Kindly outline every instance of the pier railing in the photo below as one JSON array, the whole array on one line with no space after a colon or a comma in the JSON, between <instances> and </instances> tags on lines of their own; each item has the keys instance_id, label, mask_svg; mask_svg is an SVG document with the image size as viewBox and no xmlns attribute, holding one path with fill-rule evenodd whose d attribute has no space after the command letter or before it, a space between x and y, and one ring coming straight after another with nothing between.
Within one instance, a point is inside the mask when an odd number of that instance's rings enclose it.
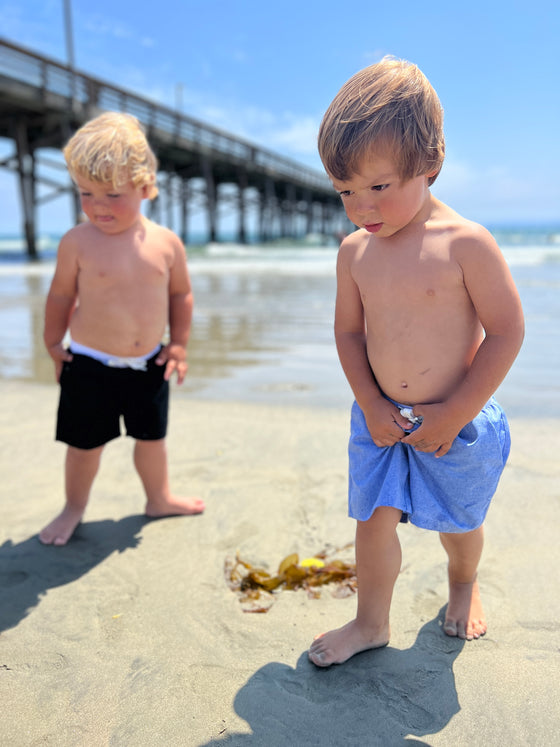
<instances>
[{"instance_id":1,"label":"pier railing","mask_svg":"<svg viewBox=\"0 0 560 747\"><path fill-rule=\"evenodd\" d=\"M97 110L109 110L126 112L135 116L151 130L157 130L178 144L182 143L198 152L216 153L285 177L293 181L321 190L332 190L327 178L323 174L267 149L263 148L159 103L152 102L133 93L71 69L67 66L17 46L0 38L0 79L17 81L39 90L40 101L47 103L50 94L65 99L77 115L83 112L85 119L95 115Z\"/></svg>"},{"instance_id":2,"label":"pier railing","mask_svg":"<svg viewBox=\"0 0 560 747\"><path fill-rule=\"evenodd\" d=\"M69 178L63 186L39 174L36 153L45 148L60 149L75 130L85 122L103 111L122 111L136 116L146 128L149 140L159 160L160 170L168 175L152 208L157 220L164 202L171 216L173 204L179 200L182 225L179 232L186 243L188 214L200 204L206 209L209 241L218 240L219 205L225 205L228 198L238 212L238 241L247 241L246 212L249 205L258 215L258 235L262 241L282 236L297 237L308 233L337 234L347 223L338 198L324 174L167 106L158 103L0 38L0 136L13 140L15 148L14 154L0 162L0 166L16 172L19 177L24 229L30 256L35 256L35 210L46 198L39 199L36 188L38 183L55 189L47 199L72 190ZM233 185L236 194L233 198L221 189L221 185Z\"/></svg>"}]
</instances>

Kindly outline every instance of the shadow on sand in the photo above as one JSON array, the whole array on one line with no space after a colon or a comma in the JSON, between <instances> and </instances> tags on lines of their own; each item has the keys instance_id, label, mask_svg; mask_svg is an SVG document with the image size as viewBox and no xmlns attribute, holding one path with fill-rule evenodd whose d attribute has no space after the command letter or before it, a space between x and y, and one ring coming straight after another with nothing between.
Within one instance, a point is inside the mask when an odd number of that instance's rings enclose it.
<instances>
[{"instance_id":1,"label":"shadow on sand","mask_svg":"<svg viewBox=\"0 0 560 747\"><path fill-rule=\"evenodd\" d=\"M80 524L69 543L62 548L42 545L35 535L15 545L9 539L0 546L0 632L15 627L39 602L41 598L49 589L73 582L102 562L115 551L121 552L137 547L141 540L138 532L151 520L143 515L134 515L117 521L111 520L94 521Z\"/></svg>"},{"instance_id":2,"label":"shadow on sand","mask_svg":"<svg viewBox=\"0 0 560 747\"><path fill-rule=\"evenodd\" d=\"M295 670L287 665L274 662L263 667L252 676L235 697L234 705L236 713L250 725L253 734L224 734L223 738L208 742L204 747L244 747L248 745L275 747L284 747L288 744L310 747L333 745L395 747L413 744L428 744L415 738L441 731L460 709L454 681L453 664L465 643L459 639L446 637L441 629L445 607L437 616L422 627L413 646L401 651L390 647L357 655L343 665L319 670L307 660L307 652L300 657Z\"/></svg>"}]
</instances>

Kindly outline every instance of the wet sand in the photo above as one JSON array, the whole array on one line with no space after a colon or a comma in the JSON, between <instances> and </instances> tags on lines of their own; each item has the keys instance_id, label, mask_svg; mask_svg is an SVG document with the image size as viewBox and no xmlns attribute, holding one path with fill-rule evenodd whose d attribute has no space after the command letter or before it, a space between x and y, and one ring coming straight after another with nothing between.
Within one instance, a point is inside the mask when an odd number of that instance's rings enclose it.
<instances>
[{"instance_id":1,"label":"wet sand","mask_svg":"<svg viewBox=\"0 0 560 747\"><path fill-rule=\"evenodd\" d=\"M233 257L195 257L190 263L195 300L193 325L189 348L189 374L177 396L216 401L230 400L287 406L349 408L352 397L336 355L333 331L336 250L326 249L301 253L281 250L236 249L257 254L237 260ZM560 364L560 335L558 320L560 313L560 261L541 266L513 267L524 306L527 326L524 346L497 395L509 416L519 418L560 417L560 399L557 381ZM54 368L42 342L44 303L55 264L47 261L34 264L0 262L0 380L52 384Z\"/></svg>"},{"instance_id":2,"label":"wet sand","mask_svg":"<svg viewBox=\"0 0 560 747\"><path fill-rule=\"evenodd\" d=\"M171 475L174 490L203 496L208 506L204 516L145 521L141 485L132 468L132 441L122 438L107 447L84 522L66 548L42 547L35 534L61 507L64 446L53 441L57 389L53 385L3 380L0 392L0 473L3 485L0 503L0 698L3 708L2 743L13 745L193 745L264 746L309 745L550 745L557 744L559 717L555 694L560 686L558 658L560 602L556 587L560 436L555 420L511 419L514 448L489 514L480 581L490 630L482 640L469 643L445 637L440 629L446 598L445 558L436 535L410 526L400 527L404 561L392 605L392 640L388 648L358 655L344 665L320 671L308 662L305 652L314 634L346 622L355 612L355 597L334 598L326 586L317 600L301 592L281 591L267 614L246 614L224 579L224 562L236 553L273 571L291 551L307 557L326 547L340 547L353 540L354 522L346 517L346 446L349 417L346 408L283 402L210 401L173 389L169 443Z\"/></svg>"}]
</instances>

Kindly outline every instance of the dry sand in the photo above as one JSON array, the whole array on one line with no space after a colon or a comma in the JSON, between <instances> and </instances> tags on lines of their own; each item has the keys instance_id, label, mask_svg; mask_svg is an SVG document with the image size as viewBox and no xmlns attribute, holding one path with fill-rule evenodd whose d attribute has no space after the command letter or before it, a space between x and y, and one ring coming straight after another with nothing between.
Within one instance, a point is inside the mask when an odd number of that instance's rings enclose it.
<instances>
[{"instance_id":1,"label":"dry sand","mask_svg":"<svg viewBox=\"0 0 560 747\"><path fill-rule=\"evenodd\" d=\"M0 396L0 472L3 486L0 501L0 745L30 745L143 745L256 745L265 747L311 745L558 745L559 736L559 654L558 533L560 432L555 421L512 421L513 452L489 514L480 578L490 628L483 640L467 643L444 636L439 628L446 599L445 557L436 535L410 526L402 526L403 568L397 584L392 611L393 638L388 649L358 655L344 665L320 671L308 662L305 651L315 633L345 623L355 612L355 598L335 599L325 587L319 600L309 599L304 592L281 591L267 614L246 614L224 580L224 561L238 550L244 558L274 569L290 551L307 557L326 546L340 546L353 540L354 522L346 517L346 411L196 401L175 397L171 404L170 465L174 490L202 495L208 506L204 516L145 522L141 486L132 466L132 442L123 438L108 445L85 520L67 548L43 547L35 534L61 508L64 447L52 441L57 388L3 381Z\"/></svg>"}]
</instances>

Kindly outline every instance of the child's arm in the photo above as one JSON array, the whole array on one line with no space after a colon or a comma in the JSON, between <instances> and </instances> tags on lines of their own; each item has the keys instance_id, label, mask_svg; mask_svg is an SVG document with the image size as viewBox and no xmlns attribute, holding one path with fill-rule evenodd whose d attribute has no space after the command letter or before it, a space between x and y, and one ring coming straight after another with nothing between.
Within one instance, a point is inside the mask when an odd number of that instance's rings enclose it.
<instances>
[{"instance_id":1,"label":"child's arm","mask_svg":"<svg viewBox=\"0 0 560 747\"><path fill-rule=\"evenodd\" d=\"M524 335L523 313L518 293L506 262L492 236L479 226L476 234L459 240L453 251L463 270L464 283L485 332L485 338L475 354L471 365L461 384L445 402L432 405L414 406L414 414L425 417L422 426L404 440L422 451L436 452L436 456L443 456L450 448L459 431L477 415L502 382L518 354Z\"/></svg>"},{"instance_id":2,"label":"child's arm","mask_svg":"<svg viewBox=\"0 0 560 747\"><path fill-rule=\"evenodd\" d=\"M182 384L188 368L186 356L186 349L190 333L193 309L193 295L187 267L185 250L179 239L175 237L174 248L174 260L170 269L169 286L169 327L170 341L161 351L155 362L159 365L165 365L164 379L169 380L175 371L177 374L177 383Z\"/></svg>"},{"instance_id":3,"label":"child's arm","mask_svg":"<svg viewBox=\"0 0 560 747\"><path fill-rule=\"evenodd\" d=\"M337 264L337 291L335 315L335 338L340 362L358 404L364 413L371 437L377 446L392 446L404 436L403 428L410 427L410 423L400 415L399 410L384 397L377 384L368 361L364 311L359 290L352 276L351 267L359 239L353 234L342 243L339 253Z\"/></svg>"},{"instance_id":4,"label":"child's arm","mask_svg":"<svg viewBox=\"0 0 560 747\"><path fill-rule=\"evenodd\" d=\"M72 355L64 348L62 343L69 326L69 321L76 304L78 267L77 257L73 240L66 234L61 240L58 250L56 267L47 298L45 309L45 318L43 339L48 352L55 364L55 372L57 383L60 379L63 362L72 360Z\"/></svg>"}]
</instances>

